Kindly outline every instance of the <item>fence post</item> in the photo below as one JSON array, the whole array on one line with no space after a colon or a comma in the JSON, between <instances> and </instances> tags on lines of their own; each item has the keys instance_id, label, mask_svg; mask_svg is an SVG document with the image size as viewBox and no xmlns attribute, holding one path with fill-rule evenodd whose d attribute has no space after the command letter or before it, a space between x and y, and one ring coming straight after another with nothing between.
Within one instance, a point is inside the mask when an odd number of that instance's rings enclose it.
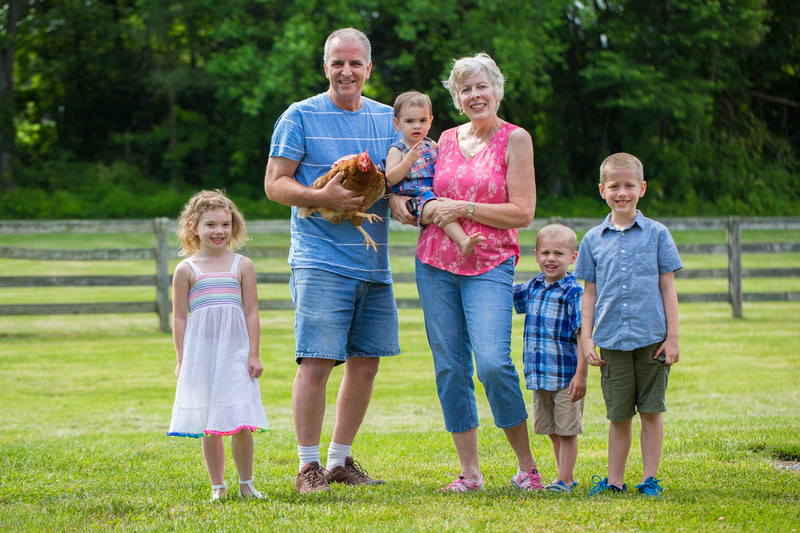
<instances>
[{"instance_id":1,"label":"fence post","mask_svg":"<svg viewBox=\"0 0 800 533\"><path fill-rule=\"evenodd\" d=\"M742 255L741 238L741 230L740 219L737 217L729 217L727 224L728 277L728 294L732 309L733 318L743 319L743 310L742 306L743 300L741 259Z\"/></svg>"},{"instance_id":2,"label":"fence post","mask_svg":"<svg viewBox=\"0 0 800 533\"><path fill-rule=\"evenodd\" d=\"M169 320L170 311L171 313L169 295L170 279L168 271L169 243L167 229L168 219L164 217L154 219L155 247L156 273L157 297L157 308L161 331L167 333L171 331Z\"/></svg>"}]
</instances>

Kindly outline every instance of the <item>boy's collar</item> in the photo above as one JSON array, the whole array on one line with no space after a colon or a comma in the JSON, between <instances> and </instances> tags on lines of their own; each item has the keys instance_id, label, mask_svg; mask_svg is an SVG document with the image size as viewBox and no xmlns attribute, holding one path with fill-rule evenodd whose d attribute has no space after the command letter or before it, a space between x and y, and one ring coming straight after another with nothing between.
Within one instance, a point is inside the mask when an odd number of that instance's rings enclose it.
<instances>
[{"instance_id":1,"label":"boy's collar","mask_svg":"<svg viewBox=\"0 0 800 533\"><path fill-rule=\"evenodd\" d=\"M548 282L545 277L543 272L537 275L534 279L534 283L540 283L545 286L553 284L557 284L563 288L564 285L572 274L573 273L568 271L565 276L554 282Z\"/></svg>"},{"instance_id":2,"label":"boy's collar","mask_svg":"<svg viewBox=\"0 0 800 533\"><path fill-rule=\"evenodd\" d=\"M613 213L609 213L604 221L604 229L610 229L616 231L625 231L629 229L635 225L642 227L642 223L644 219L644 216L638 208L636 211L636 215L633 220L626 228L622 229L618 227L613 223L611 218Z\"/></svg>"}]
</instances>

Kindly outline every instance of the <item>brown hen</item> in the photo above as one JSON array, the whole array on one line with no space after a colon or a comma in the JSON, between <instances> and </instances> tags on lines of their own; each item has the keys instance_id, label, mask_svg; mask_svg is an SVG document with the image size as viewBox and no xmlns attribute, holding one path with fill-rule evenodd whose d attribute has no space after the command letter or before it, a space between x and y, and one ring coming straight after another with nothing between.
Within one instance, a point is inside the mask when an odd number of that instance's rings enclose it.
<instances>
[{"instance_id":1,"label":"brown hen","mask_svg":"<svg viewBox=\"0 0 800 533\"><path fill-rule=\"evenodd\" d=\"M331 168L327 174L316 179L309 187L316 189L322 189L340 170L343 174L341 182L343 187L353 192L358 196L364 196L364 200L357 209L342 211L335 211L327 207L317 206L302 207L298 209L298 217L307 218L313 213L318 213L327 220L333 223L341 223L347 219L364 235L366 247L372 246L377 253L377 247L375 242L371 237L361 226L364 219L371 223L376 220L382 220L378 215L366 212L375 202L386 194L388 186L383 173L378 170L372 162L367 151L366 151L349 160L343 161Z\"/></svg>"}]
</instances>

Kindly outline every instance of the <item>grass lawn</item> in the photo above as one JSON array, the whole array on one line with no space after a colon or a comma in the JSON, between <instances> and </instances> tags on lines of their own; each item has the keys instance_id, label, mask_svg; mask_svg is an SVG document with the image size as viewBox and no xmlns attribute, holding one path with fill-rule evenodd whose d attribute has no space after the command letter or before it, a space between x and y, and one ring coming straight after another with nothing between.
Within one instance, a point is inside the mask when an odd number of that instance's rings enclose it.
<instances>
[{"instance_id":1,"label":"grass lawn","mask_svg":"<svg viewBox=\"0 0 800 533\"><path fill-rule=\"evenodd\" d=\"M605 475L607 428L596 369L591 373L576 473L580 486L572 496L517 494L509 485L515 460L500 431L494 427L482 391L478 394L482 426L479 439L487 490L482 494L448 495L437 492L459 468L450 436L443 431L421 312L400 310L402 356L383 361L371 406L353 451L370 472L390 482L381 488L337 487L332 494L300 498L292 489L297 465L290 407L294 371L292 312L262 312L262 359L267 370L260 381L263 399L273 430L256 438L256 482L269 501L246 501L233 497L215 506L206 502L210 489L197 440L165 437L174 393L174 354L170 335L159 333L152 315L3 317L0 322L0 531L124 530L425 531L599 531L794 531L800 523L800 472L778 467L777 459L800 461L800 302L745 304L745 320L734 321L726 304L681 304L681 360L670 377L662 467L664 498L652 501L634 495L588 497L592 474ZM549 438L531 435L532 447L546 482L556 475ZM329 409L323 434L323 458L330 435L340 372L334 371L328 392ZM626 479L629 486L640 482L641 461L636 434ZM516 364L520 365L522 317L515 317L513 347ZM228 485L235 487L236 475L229 455Z\"/></svg>"},{"instance_id":2,"label":"grass lawn","mask_svg":"<svg viewBox=\"0 0 800 533\"><path fill-rule=\"evenodd\" d=\"M336 487L334 493L300 498L292 487L297 464L291 409L291 390L294 373L293 312L261 312L262 396L273 430L256 438L255 485L271 499L247 502L234 496L216 506L207 503L210 487L197 440L166 437L175 387L172 336L159 332L156 315L0 316L0 531L102 531L106 530L429 531L800 531L800 445L800 302L744 303L744 320L733 320L728 304L681 304L681 360L670 376L664 452L660 472L666 492L660 501L631 496L588 496L592 475L606 476L607 428L597 368L591 370L576 476L581 484L573 495L519 494L509 487L515 459L500 430L494 427L483 393L479 389L480 449L487 490L482 494L448 495L437 492L459 468L451 437L444 432L420 310L400 310L402 356L383 360L369 412L354 447L354 456L374 475L390 482L383 487ZM58 287L0 289L0 303L154 301L154 287ZM153 261L82 262L0 259L3 276L54 275L153 275ZM151 247L153 236L2 236L0 246L100 248ZM743 268L798 267L800 254L744 254ZM745 278L745 291L799 291L800 278ZM546 483L554 477L556 470L548 437L531 435L531 444ZM727 291L727 280L679 279L678 292ZM323 460L329 443L341 370L331 378L322 449ZM743 232L744 242L798 242L798 232ZM687 268L725 268L725 256L688 254L682 258ZM675 232L677 243L725 242L724 232ZM641 481L637 421L626 480L631 487ZM258 272L289 272L286 260L256 259ZM286 285L259 285L259 298L290 298ZM522 316L514 320L513 355L521 370ZM288 236L256 235L254 246L288 245ZM413 272L413 257L392 257L392 268L398 272ZM413 244L416 232L392 232L391 244ZM416 298L414 283L400 283L394 289L399 298ZM533 257L522 257L519 270L537 271ZM228 485L235 489L237 478L229 452ZM534 233L522 233L521 244L533 244ZM532 393L524 392L531 411Z\"/></svg>"}]
</instances>

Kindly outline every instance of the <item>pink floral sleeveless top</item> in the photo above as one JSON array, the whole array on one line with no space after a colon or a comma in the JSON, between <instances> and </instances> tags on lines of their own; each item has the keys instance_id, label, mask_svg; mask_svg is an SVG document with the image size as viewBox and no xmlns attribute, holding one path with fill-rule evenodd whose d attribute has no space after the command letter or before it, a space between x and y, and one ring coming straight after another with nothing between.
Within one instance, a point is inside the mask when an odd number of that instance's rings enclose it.
<instances>
[{"instance_id":1,"label":"pink floral sleeveless top","mask_svg":"<svg viewBox=\"0 0 800 533\"><path fill-rule=\"evenodd\" d=\"M481 151L469 160L458 147L457 127L446 131L441 136L433 186L436 196L479 203L508 203L506 154L509 136L518 127L506 122ZM416 254L420 261L436 268L456 274L472 276L482 274L494 268L512 256L519 261L518 229L499 229L462 217L459 221L467 234L478 232L487 239L478 244L472 254L465 256L454 242L436 224L429 224L422 229L417 243Z\"/></svg>"}]
</instances>

